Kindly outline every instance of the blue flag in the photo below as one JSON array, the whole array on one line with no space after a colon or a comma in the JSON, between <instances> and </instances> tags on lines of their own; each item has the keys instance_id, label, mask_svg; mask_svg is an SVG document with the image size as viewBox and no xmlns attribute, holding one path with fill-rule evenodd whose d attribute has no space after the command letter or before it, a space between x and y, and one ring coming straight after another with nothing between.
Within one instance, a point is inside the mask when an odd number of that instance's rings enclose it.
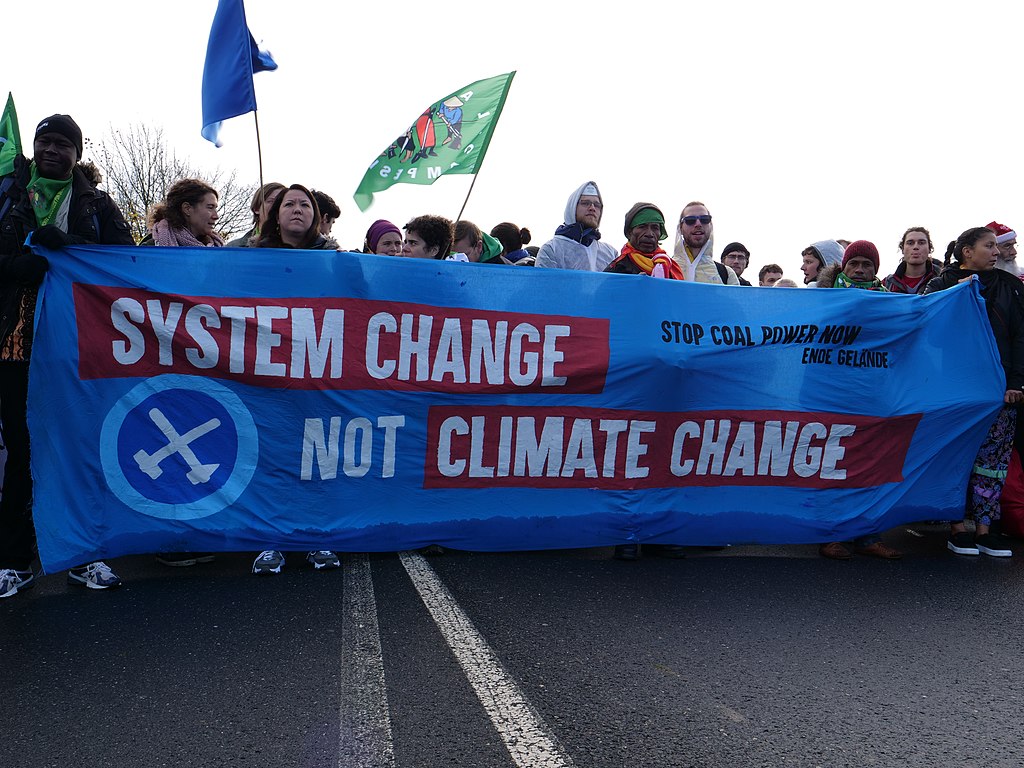
<instances>
[{"instance_id":1,"label":"blue flag","mask_svg":"<svg viewBox=\"0 0 1024 768\"><path fill-rule=\"evenodd\" d=\"M203 75L202 91L203 137L221 147L219 136L222 121L257 110L257 106L252 77L254 72L276 70L277 64L268 52L260 51L246 24L243 0L219 0L211 29Z\"/></svg>"},{"instance_id":2,"label":"blue flag","mask_svg":"<svg viewBox=\"0 0 1024 768\"><path fill-rule=\"evenodd\" d=\"M601 546L630 542L693 544L826 542L847 540L912 521L962 519L968 477L978 449L1002 402L1006 383L976 281L925 297L856 290L753 290L633 276L508 268L346 253L246 248L211 255L210 249L76 246L58 252L37 249L51 260L39 302L28 398L35 523L42 562L47 571L132 552L289 550L392 551L436 544L477 551Z\"/></svg>"}]
</instances>

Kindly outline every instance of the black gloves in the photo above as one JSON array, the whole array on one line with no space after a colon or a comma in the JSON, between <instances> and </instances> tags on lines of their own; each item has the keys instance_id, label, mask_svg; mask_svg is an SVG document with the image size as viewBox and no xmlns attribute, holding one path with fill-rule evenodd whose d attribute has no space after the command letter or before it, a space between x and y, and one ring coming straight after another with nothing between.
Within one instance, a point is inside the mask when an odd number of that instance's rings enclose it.
<instances>
[{"instance_id":1,"label":"black gloves","mask_svg":"<svg viewBox=\"0 0 1024 768\"><path fill-rule=\"evenodd\" d=\"M52 225L47 225L32 232L31 239L31 243L39 245L52 250L59 249L73 243L67 234L57 227Z\"/></svg>"},{"instance_id":2,"label":"black gloves","mask_svg":"<svg viewBox=\"0 0 1024 768\"><path fill-rule=\"evenodd\" d=\"M4 278L20 284L35 285L40 284L49 266L48 258L32 253L24 253L2 258L2 267L0 271Z\"/></svg>"}]
</instances>

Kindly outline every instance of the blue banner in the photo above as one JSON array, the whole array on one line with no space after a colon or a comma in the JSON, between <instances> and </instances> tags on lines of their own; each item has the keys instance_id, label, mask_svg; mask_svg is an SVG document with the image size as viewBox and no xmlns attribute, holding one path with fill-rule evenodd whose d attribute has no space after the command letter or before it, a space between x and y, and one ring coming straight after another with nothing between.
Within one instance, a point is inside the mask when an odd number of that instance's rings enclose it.
<instances>
[{"instance_id":1,"label":"blue banner","mask_svg":"<svg viewBox=\"0 0 1024 768\"><path fill-rule=\"evenodd\" d=\"M479 551L599 546L633 541L686 544L793 543L844 540L913 520L961 518L972 460L1003 399L1003 375L977 286L966 284L927 298L848 290L747 289L625 276L428 261L315 250L74 247L52 253L37 312L29 397L35 520L42 563L47 571L122 554L169 551L313 550L390 551L436 544Z\"/></svg>"}]
</instances>

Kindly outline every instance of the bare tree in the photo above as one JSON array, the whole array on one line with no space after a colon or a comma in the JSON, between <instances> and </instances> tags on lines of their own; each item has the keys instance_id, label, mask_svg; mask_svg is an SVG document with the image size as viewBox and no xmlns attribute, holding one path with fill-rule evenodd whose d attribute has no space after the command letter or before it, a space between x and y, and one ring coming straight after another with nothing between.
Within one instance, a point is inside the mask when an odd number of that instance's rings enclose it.
<instances>
[{"instance_id":1,"label":"bare tree","mask_svg":"<svg viewBox=\"0 0 1024 768\"><path fill-rule=\"evenodd\" d=\"M147 234L147 215L152 206L164 200L168 187L182 178L201 178L219 192L219 215L218 228L225 237L247 230L251 223L250 203L256 188L256 184L244 184L239 181L235 169L227 172L217 168L210 172L199 170L169 147L162 127L134 122L122 130L112 129L98 142L86 139L87 149L104 173L106 190L119 206L137 243Z\"/></svg>"}]
</instances>

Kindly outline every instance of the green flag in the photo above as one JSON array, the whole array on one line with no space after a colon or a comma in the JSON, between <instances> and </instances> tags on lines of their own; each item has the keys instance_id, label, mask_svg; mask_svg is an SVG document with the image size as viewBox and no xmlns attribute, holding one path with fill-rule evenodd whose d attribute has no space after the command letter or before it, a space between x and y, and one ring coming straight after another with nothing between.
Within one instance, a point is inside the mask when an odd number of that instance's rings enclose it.
<instances>
[{"instance_id":1,"label":"green flag","mask_svg":"<svg viewBox=\"0 0 1024 768\"><path fill-rule=\"evenodd\" d=\"M475 82L430 105L403 134L391 143L371 164L354 194L354 198L361 211L366 211L372 203L374 194L397 183L430 184L444 174L475 174L483 159L515 73L513 72Z\"/></svg>"},{"instance_id":2,"label":"green flag","mask_svg":"<svg viewBox=\"0 0 1024 768\"><path fill-rule=\"evenodd\" d=\"M17 116L12 94L10 92L0 121L0 177L9 174L14 171L14 159L21 151L21 139Z\"/></svg>"}]
</instances>

